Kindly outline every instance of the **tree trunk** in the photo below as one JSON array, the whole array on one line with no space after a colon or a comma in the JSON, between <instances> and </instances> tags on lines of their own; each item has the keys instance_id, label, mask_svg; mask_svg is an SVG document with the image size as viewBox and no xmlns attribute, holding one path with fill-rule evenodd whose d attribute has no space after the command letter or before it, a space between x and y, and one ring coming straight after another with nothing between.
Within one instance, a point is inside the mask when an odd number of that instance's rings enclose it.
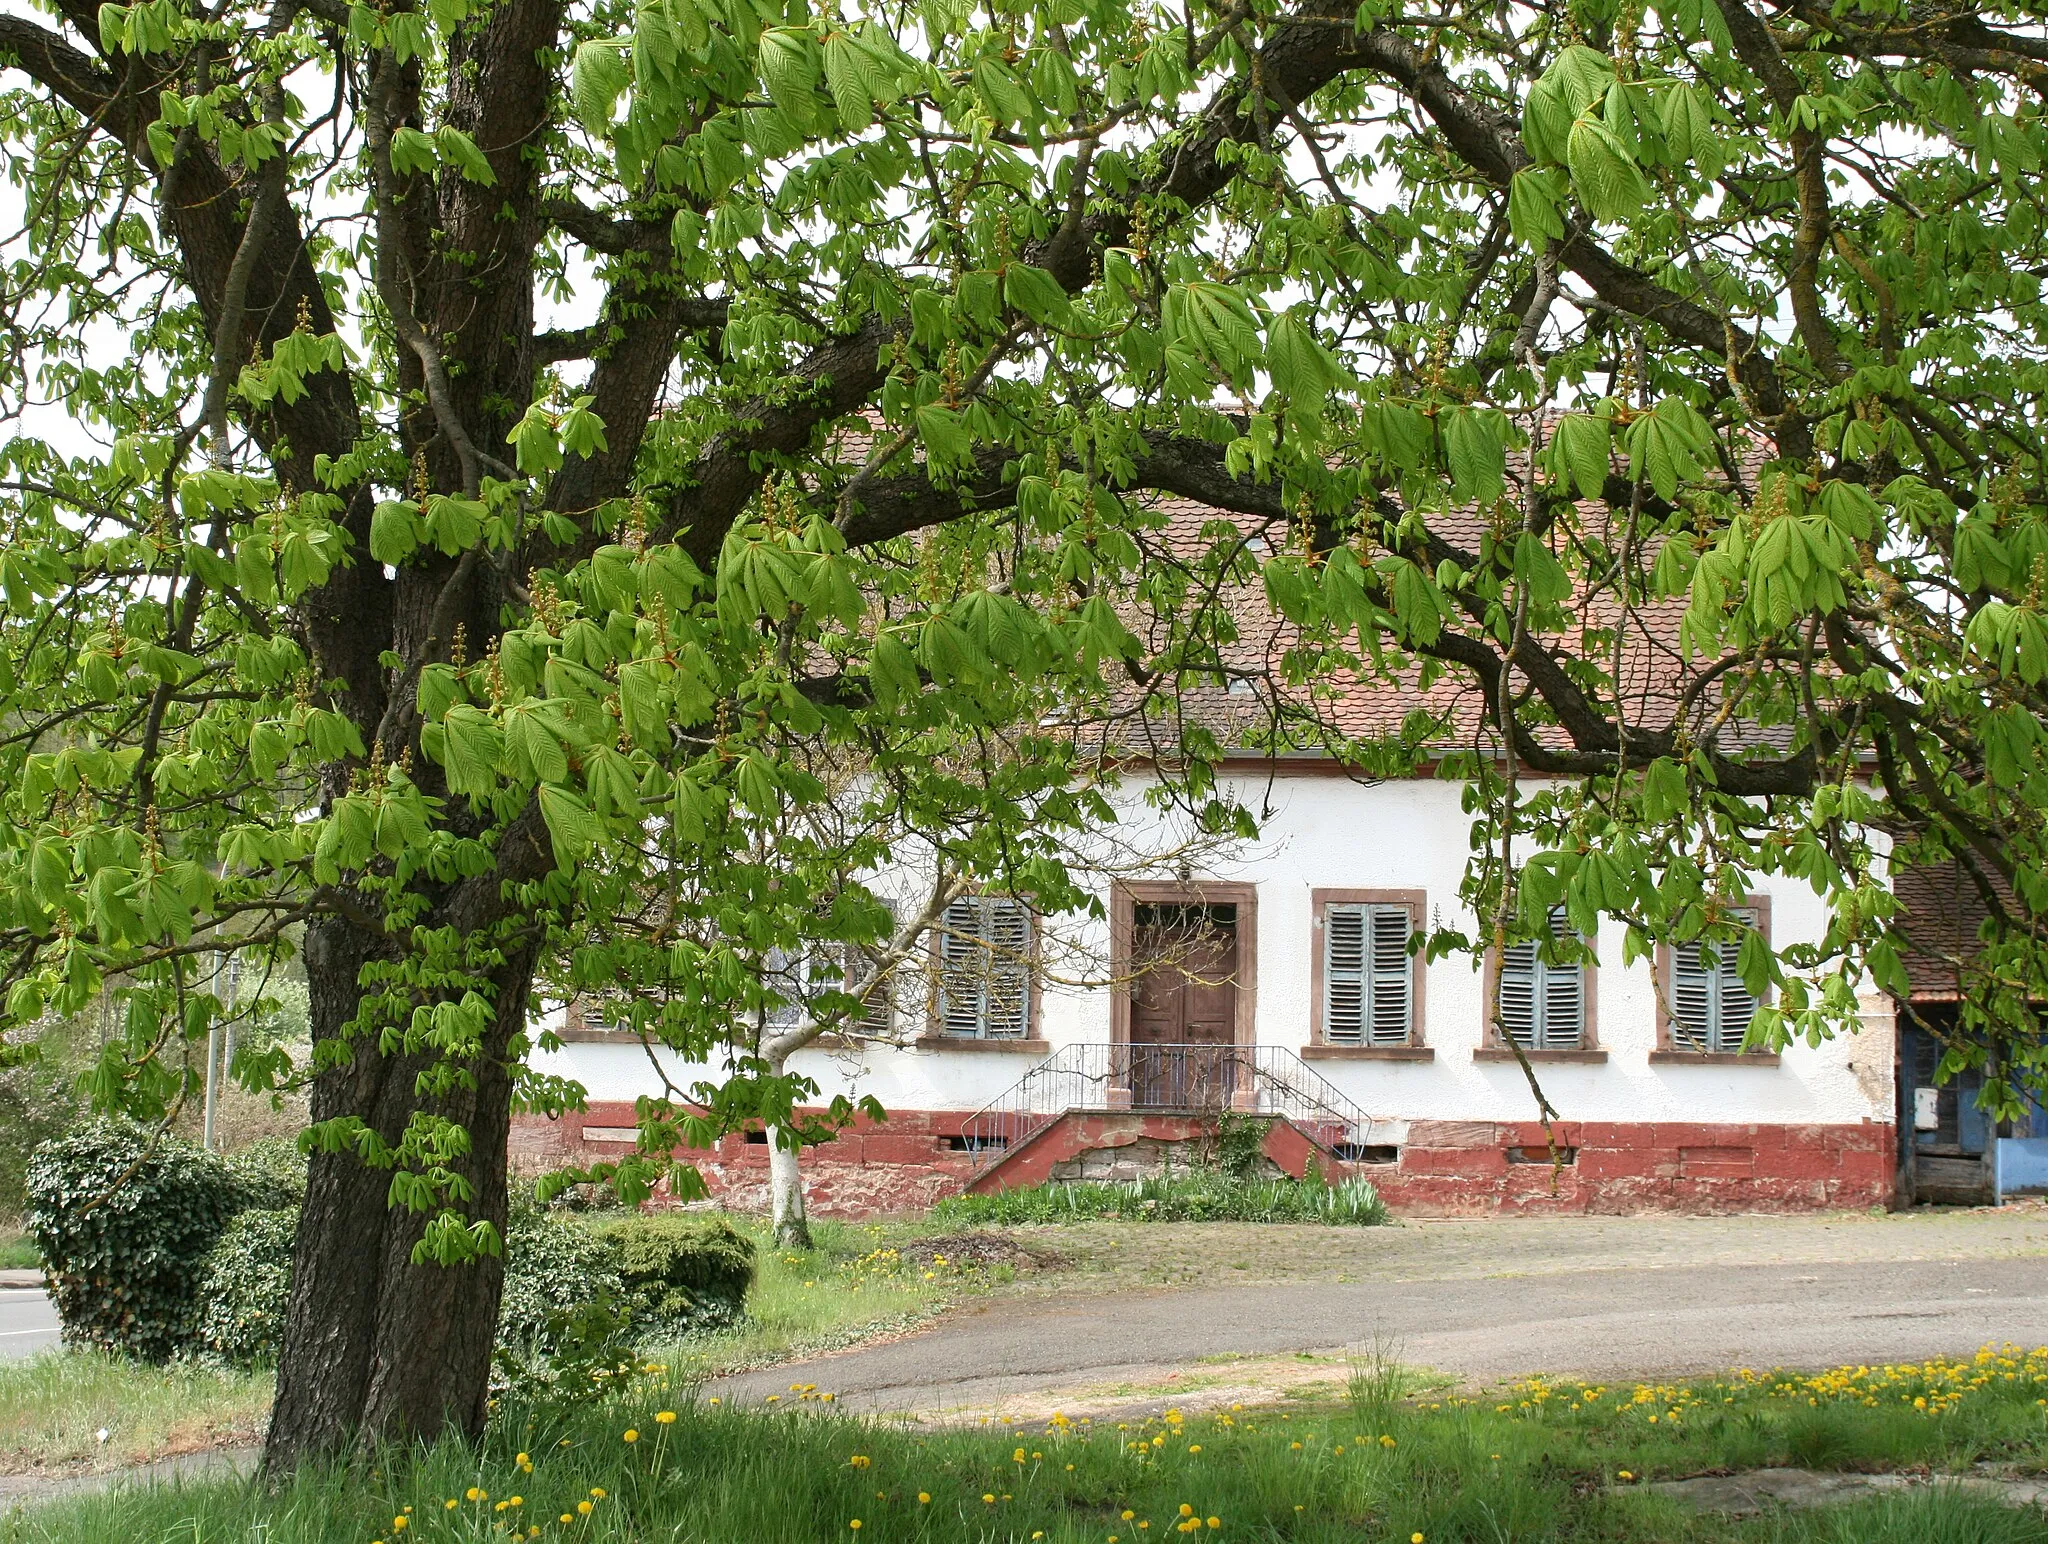
<instances>
[{"instance_id":1,"label":"tree trunk","mask_svg":"<svg viewBox=\"0 0 2048 1544\"><path fill-rule=\"evenodd\" d=\"M263 1464L266 1474L281 1478L301 1461L365 1453L383 1441L431 1438L447 1429L477 1437L485 1422L488 1377L503 1282L501 1257L455 1267L414 1263L412 1255L428 1217L390 1206L390 1175L346 1152L314 1154L298 1235L289 1310ZM416 1111L450 1119L468 1130L471 1151L458 1167L475 1190L465 1212L504 1231L508 1196L507 1147L512 1089L507 1044L524 1027L533 961L529 951L509 958L493 978L498 1011L479 1054L467 1067L473 1084L423 1098L416 1086L435 1056L380 1054L374 1032L342 1044L341 1031L359 1011L361 968L381 952L375 935L339 918L323 917L308 923L305 951L315 1045L338 1058L315 1075L311 1113L315 1122L355 1115L386 1142L396 1144Z\"/></svg>"},{"instance_id":2,"label":"tree trunk","mask_svg":"<svg viewBox=\"0 0 2048 1544\"><path fill-rule=\"evenodd\" d=\"M782 1146L783 1128L770 1126L768 1130L772 1233L773 1242L780 1248L808 1250L814 1246L808 1226L799 1159L799 1148Z\"/></svg>"},{"instance_id":3,"label":"tree trunk","mask_svg":"<svg viewBox=\"0 0 2048 1544\"><path fill-rule=\"evenodd\" d=\"M783 1128L771 1124L767 1129L769 1160L772 1240L777 1248L808 1250L814 1247L808 1224L800 1167L800 1148L792 1141L788 1147L783 1146L784 1137L792 1135ZM784 1074L788 1052L778 1044L762 1048L770 1075L779 1078Z\"/></svg>"}]
</instances>

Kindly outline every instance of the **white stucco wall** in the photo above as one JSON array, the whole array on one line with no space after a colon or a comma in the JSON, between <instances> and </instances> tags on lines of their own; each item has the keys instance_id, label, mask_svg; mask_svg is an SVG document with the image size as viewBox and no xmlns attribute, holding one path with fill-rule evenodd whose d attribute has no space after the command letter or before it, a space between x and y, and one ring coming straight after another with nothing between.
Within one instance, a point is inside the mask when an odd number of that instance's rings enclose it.
<instances>
[{"instance_id":1,"label":"white stucco wall","mask_svg":"<svg viewBox=\"0 0 2048 1544\"><path fill-rule=\"evenodd\" d=\"M1477 936L1477 923L1457 903L1470 827L1456 784L1418 780L1363 786L1332 776L1294 776L1271 783L1262 776L1240 790L1248 805L1272 808L1261 839L1199 877L1257 884L1256 1030L1260 1042L1300 1050L1310 1038L1312 891L1322 888L1424 889L1430 916ZM1868 994L1865 1028L1812 1048L1795 1043L1776 1067L1655 1064L1656 1004L1649 962L1622 967L1622 929L1610 925L1597 939L1596 1023L1604 1064L1543 1063L1539 1075L1552 1103L1566 1120L1809 1123L1850 1123L1893 1119L1891 1016L1886 998ZM1481 972L1472 961L1454 957L1427 966L1424 1027L1430 1062L1316 1060L1314 1068L1372 1115L1391 1119L1526 1120L1536 1111L1517 1065L1473 1060L1485 1028ZM890 1109L973 1110L995 1099L1034 1063L1036 1056L1005 1052L872 1048L858 1052L804 1051L791 1064L830 1093L872 1094ZM579 1080L593 1101L629 1100L656 1087L640 1045L576 1043L543 1060L546 1070ZM1047 985L1041 1002L1040 1033L1051 1045L1109 1039L1110 992ZM1773 943L1818 939L1825 926L1825 907L1803 884L1768 883ZM1135 823L1153 820L1131 787L1118 802ZM1106 937L1065 923L1067 933L1107 954ZM682 1087L705 1072L670 1062L670 1077Z\"/></svg>"}]
</instances>

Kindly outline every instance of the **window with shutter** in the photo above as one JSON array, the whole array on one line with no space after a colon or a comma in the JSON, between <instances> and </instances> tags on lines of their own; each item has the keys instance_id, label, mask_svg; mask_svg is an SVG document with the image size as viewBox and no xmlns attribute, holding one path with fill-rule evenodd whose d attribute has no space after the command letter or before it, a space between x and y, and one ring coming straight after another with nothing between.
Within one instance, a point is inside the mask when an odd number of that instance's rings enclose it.
<instances>
[{"instance_id":1,"label":"window with shutter","mask_svg":"<svg viewBox=\"0 0 2048 1544\"><path fill-rule=\"evenodd\" d=\"M1758 1003L1736 973L1737 941L1708 942L1703 940L1673 945L1670 989L1673 1044L1679 1049L1713 1053L1739 1053L1744 1047L1749 1021ZM1752 910L1735 914L1744 925L1754 927L1758 918Z\"/></svg>"},{"instance_id":2,"label":"window with shutter","mask_svg":"<svg viewBox=\"0 0 2048 1544\"><path fill-rule=\"evenodd\" d=\"M1031 914L1023 902L1008 896L978 895L956 899L944 913L938 945L938 1016L942 1033L971 1038L1021 1038L1029 1034L1031 1001Z\"/></svg>"},{"instance_id":3,"label":"window with shutter","mask_svg":"<svg viewBox=\"0 0 2048 1544\"><path fill-rule=\"evenodd\" d=\"M1323 1040L1331 1045L1402 1046L1410 1042L1413 1025L1413 962L1408 950L1412 919L1405 904L1330 904L1323 910Z\"/></svg>"},{"instance_id":4,"label":"window with shutter","mask_svg":"<svg viewBox=\"0 0 2048 1544\"><path fill-rule=\"evenodd\" d=\"M767 1008L765 1021L767 1029L777 1032L786 1032L797 1027L806 1017L805 982L792 956L782 949L770 948L762 962L763 986L779 999Z\"/></svg>"},{"instance_id":5,"label":"window with shutter","mask_svg":"<svg viewBox=\"0 0 2048 1544\"><path fill-rule=\"evenodd\" d=\"M871 974L872 962L859 948L820 942L812 946L806 956L807 1002L819 1012L819 997L826 992L850 992ZM866 993L859 1017L842 1027L863 1034L886 1035L893 1024L893 977L886 975Z\"/></svg>"},{"instance_id":6,"label":"window with shutter","mask_svg":"<svg viewBox=\"0 0 2048 1544\"><path fill-rule=\"evenodd\" d=\"M1558 963L1544 960L1535 941L1524 941L1504 950L1496 980L1500 1028L1510 1041L1526 1050L1561 1050L1582 1048L1585 1036L1586 1002L1584 967L1580 962ZM1553 910L1549 920L1554 939L1570 938L1569 924L1562 906Z\"/></svg>"}]
</instances>

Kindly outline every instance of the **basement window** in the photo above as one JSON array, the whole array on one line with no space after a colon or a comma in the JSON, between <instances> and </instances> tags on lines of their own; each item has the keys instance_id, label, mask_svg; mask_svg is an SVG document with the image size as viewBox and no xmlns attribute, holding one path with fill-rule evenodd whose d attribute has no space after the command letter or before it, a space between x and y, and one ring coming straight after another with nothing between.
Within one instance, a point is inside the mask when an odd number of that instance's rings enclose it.
<instances>
[{"instance_id":1,"label":"basement window","mask_svg":"<svg viewBox=\"0 0 2048 1544\"><path fill-rule=\"evenodd\" d=\"M1399 1158L1399 1146L1342 1143L1335 1146L1334 1153L1340 1160L1348 1163L1390 1165L1397 1163Z\"/></svg>"},{"instance_id":2,"label":"basement window","mask_svg":"<svg viewBox=\"0 0 2048 1544\"><path fill-rule=\"evenodd\" d=\"M1009 1139L1004 1137L971 1138L964 1135L952 1135L942 1139L945 1150L955 1152L970 1152L1006 1149L1009 1145Z\"/></svg>"},{"instance_id":3,"label":"basement window","mask_svg":"<svg viewBox=\"0 0 2048 1544\"><path fill-rule=\"evenodd\" d=\"M759 1130L750 1130L744 1133L744 1140L747 1145L768 1145L769 1137L765 1129Z\"/></svg>"},{"instance_id":4,"label":"basement window","mask_svg":"<svg viewBox=\"0 0 2048 1544\"><path fill-rule=\"evenodd\" d=\"M1553 1149L1541 1144L1508 1147L1506 1151L1507 1161L1511 1164L1539 1164L1548 1165L1553 1162ZM1554 1150L1556 1162L1568 1166L1576 1163L1576 1147L1560 1146Z\"/></svg>"}]
</instances>

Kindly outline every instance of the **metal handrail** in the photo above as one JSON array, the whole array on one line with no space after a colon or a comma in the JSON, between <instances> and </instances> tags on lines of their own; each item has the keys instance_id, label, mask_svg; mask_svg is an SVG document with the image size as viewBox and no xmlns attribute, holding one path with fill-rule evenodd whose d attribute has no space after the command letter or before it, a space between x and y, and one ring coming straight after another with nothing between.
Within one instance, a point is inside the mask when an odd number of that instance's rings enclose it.
<instances>
[{"instance_id":1,"label":"metal handrail","mask_svg":"<svg viewBox=\"0 0 2048 1544\"><path fill-rule=\"evenodd\" d=\"M1376 1120L1285 1047L1187 1044L1076 1043L1065 1045L1026 1072L1014 1085L962 1123L964 1146L975 1157L970 1182L1070 1112L1137 1111L1195 1113L1230 1111L1288 1119L1328 1151L1366 1144Z\"/></svg>"}]
</instances>

